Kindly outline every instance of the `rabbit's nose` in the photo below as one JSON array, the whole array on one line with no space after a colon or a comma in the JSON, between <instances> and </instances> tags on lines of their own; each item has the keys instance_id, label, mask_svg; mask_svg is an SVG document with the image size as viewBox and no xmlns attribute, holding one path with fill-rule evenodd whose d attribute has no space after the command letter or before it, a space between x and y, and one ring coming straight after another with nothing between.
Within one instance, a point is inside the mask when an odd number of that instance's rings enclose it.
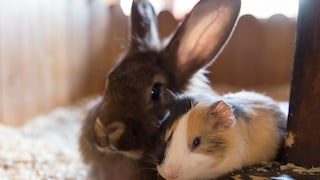
<instances>
[{"instance_id":1,"label":"rabbit's nose","mask_svg":"<svg viewBox=\"0 0 320 180\"><path fill-rule=\"evenodd\" d=\"M119 122L113 122L113 123L106 127L105 131L109 144L115 146L122 135L125 129L125 127L123 123Z\"/></svg>"},{"instance_id":2,"label":"rabbit's nose","mask_svg":"<svg viewBox=\"0 0 320 180\"><path fill-rule=\"evenodd\" d=\"M123 133L124 129L124 124L120 122L114 122L112 123L106 127L106 128L105 132L107 136L114 136L121 135Z\"/></svg>"},{"instance_id":3,"label":"rabbit's nose","mask_svg":"<svg viewBox=\"0 0 320 180\"><path fill-rule=\"evenodd\" d=\"M109 147L111 150L116 151L118 142L123 133L125 129L125 125L123 123L119 122L113 122L105 127L99 118L97 118L95 124L95 131L98 143L100 147Z\"/></svg>"},{"instance_id":4,"label":"rabbit's nose","mask_svg":"<svg viewBox=\"0 0 320 180\"><path fill-rule=\"evenodd\" d=\"M106 130L106 135L108 136L114 134L118 129L118 127L108 127Z\"/></svg>"}]
</instances>

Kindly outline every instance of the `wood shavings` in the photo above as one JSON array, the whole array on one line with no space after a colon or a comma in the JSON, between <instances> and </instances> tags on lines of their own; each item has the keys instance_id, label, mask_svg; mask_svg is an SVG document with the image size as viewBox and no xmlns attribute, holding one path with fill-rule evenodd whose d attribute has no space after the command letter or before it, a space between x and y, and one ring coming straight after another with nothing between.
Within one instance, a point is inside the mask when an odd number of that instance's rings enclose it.
<instances>
[{"instance_id":1,"label":"wood shavings","mask_svg":"<svg viewBox=\"0 0 320 180\"><path fill-rule=\"evenodd\" d=\"M253 180L268 180L270 179L266 177L256 176L251 176L249 177Z\"/></svg>"},{"instance_id":2,"label":"wood shavings","mask_svg":"<svg viewBox=\"0 0 320 180\"><path fill-rule=\"evenodd\" d=\"M231 177L233 180L241 180L242 179L240 174L238 174Z\"/></svg>"},{"instance_id":3,"label":"wood shavings","mask_svg":"<svg viewBox=\"0 0 320 180\"><path fill-rule=\"evenodd\" d=\"M268 170L263 167L259 167L258 169L257 167L257 171L266 172L268 172Z\"/></svg>"},{"instance_id":4,"label":"wood shavings","mask_svg":"<svg viewBox=\"0 0 320 180\"><path fill-rule=\"evenodd\" d=\"M59 108L46 115L40 116L30 121L22 127L17 128L0 125L0 180L19 180L30 179L34 180L41 179L58 179L71 180L84 179L86 172L86 168L82 163L78 150L78 135L82 121L91 105L91 100L82 102L63 108Z\"/></svg>"},{"instance_id":5,"label":"wood shavings","mask_svg":"<svg viewBox=\"0 0 320 180\"><path fill-rule=\"evenodd\" d=\"M291 163L287 163L286 165L282 165L280 166L280 170L284 171L289 170L293 171L294 172L302 174L315 173L320 173L320 167L305 168L300 166L295 165Z\"/></svg>"},{"instance_id":6,"label":"wood shavings","mask_svg":"<svg viewBox=\"0 0 320 180\"><path fill-rule=\"evenodd\" d=\"M292 132L288 132L285 140L285 146L291 148L293 147L295 140L294 141L295 137L295 134Z\"/></svg>"}]
</instances>

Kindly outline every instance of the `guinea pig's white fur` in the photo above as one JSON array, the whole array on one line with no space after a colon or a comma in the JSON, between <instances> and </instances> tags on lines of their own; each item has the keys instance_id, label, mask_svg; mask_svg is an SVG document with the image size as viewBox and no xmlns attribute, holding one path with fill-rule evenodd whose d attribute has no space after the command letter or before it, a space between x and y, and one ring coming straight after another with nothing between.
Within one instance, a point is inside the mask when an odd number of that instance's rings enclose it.
<instances>
[{"instance_id":1,"label":"guinea pig's white fur","mask_svg":"<svg viewBox=\"0 0 320 180\"><path fill-rule=\"evenodd\" d=\"M164 159L157 167L159 174L166 179L177 180L200 179L206 179L215 178L234 170L261 162L270 160L276 157L277 153L285 132L286 118L276 103L270 98L260 94L252 92L244 91L225 95L220 98L201 96L199 102L186 113L174 122L165 132L165 140L167 144L164 154ZM196 138L199 138L200 142L195 142Z\"/></svg>"}]
</instances>

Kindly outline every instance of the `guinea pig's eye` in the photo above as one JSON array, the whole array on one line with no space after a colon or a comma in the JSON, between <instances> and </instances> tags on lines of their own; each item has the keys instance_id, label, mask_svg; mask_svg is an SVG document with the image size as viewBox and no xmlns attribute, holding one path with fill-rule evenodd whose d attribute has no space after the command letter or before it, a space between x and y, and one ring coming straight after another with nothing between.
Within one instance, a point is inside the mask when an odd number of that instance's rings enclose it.
<instances>
[{"instance_id":1,"label":"guinea pig's eye","mask_svg":"<svg viewBox=\"0 0 320 180\"><path fill-rule=\"evenodd\" d=\"M155 83L152 88L151 93L151 100L156 101L162 100L161 99L161 94L162 84L160 83Z\"/></svg>"},{"instance_id":2,"label":"guinea pig's eye","mask_svg":"<svg viewBox=\"0 0 320 180\"><path fill-rule=\"evenodd\" d=\"M200 137L196 137L196 139L195 137L192 143L192 149L194 149L198 147L200 145L201 141Z\"/></svg>"}]
</instances>

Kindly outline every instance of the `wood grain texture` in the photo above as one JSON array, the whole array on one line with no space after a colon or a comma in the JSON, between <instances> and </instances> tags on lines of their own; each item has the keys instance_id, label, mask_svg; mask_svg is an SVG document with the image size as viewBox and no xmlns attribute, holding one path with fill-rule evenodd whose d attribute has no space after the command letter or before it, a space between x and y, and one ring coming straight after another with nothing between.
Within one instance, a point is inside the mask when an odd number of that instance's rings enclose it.
<instances>
[{"instance_id":1,"label":"wood grain texture","mask_svg":"<svg viewBox=\"0 0 320 180\"><path fill-rule=\"evenodd\" d=\"M300 165L307 166L320 166L320 158L319 154L320 150L320 139L319 135L320 123L320 10L320 1L308 0L300 0L300 4L299 11L297 29L297 38L295 54L294 67L292 79L289 114L287 144L284 155L287 161Z\"/></svg>"},{"instance_id":2,"label":"wood grain texture","mask_svg":"<svg viewBox=\"0 0 320 180\"><path fill-rule=\"evenodd\" d=\"M0 25L0 32L1 46L0 44L1 72L1 121L6 124L17 125L38 114L43 113L57 106L64 105L77 98L87 95L90 88L88 84L89 68L89 37L92 32L89 25L92 8L86 0L76 1L54 0L30 0L26 1L12 0L0 0L0 7L1 16ZM101 12L100 17L107 21L106 7L101 5L98 9L93 10ZM99 33L102 39L104 35L103 28ZM103 21L98 24L105 24Z\"/></svg>"}]
</instances>

